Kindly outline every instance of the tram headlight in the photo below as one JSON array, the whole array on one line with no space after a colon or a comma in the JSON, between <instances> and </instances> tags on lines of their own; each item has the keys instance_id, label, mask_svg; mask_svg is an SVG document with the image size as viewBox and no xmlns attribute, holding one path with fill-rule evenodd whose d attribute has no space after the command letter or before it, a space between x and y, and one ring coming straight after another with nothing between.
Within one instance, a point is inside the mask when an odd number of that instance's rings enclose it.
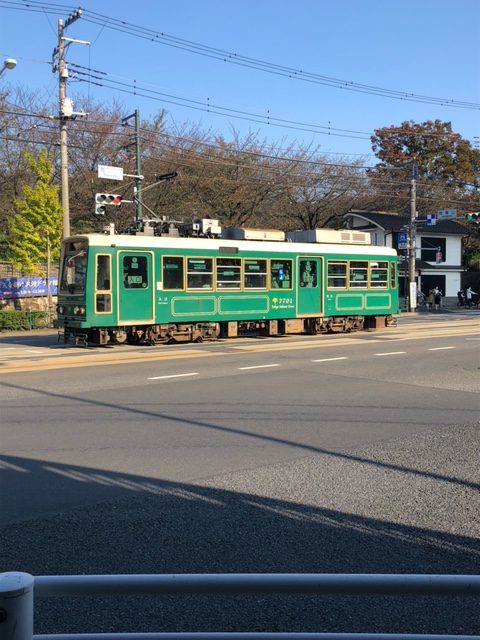
<instances>
[{"instance_id":1,"label":"tram headlight","mask_svg":"<svg viewBox=\"0 0 480 640\"><path fill-rule=\"evenodd\" d=\"M57 305L56 310L58 315L63 315L65 310L63 306L61 305Z\"/></svg>"},{"instance_id":2,"label":"tram headlight","mask_svg":"<svg viewBox=\"0 0 480 640\"><path fill-rule=\"evenodd\" d=\"M75 306L73 309L74 315L84 315L85 311L85 308L81 306Z\"/></svg>"}]
</instances>

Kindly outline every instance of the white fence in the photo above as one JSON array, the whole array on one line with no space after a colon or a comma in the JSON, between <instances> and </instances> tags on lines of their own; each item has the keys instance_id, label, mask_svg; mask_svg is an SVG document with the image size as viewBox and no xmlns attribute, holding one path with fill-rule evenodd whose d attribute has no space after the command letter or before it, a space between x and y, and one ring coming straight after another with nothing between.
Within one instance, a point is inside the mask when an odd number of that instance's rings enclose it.
<instances>
[{"instance_id":1,"label":"white fence","mask_svg":"<svg viewBox=\"0 0 480 640\"><path fill-rule=\"evenodd\" d=\"M27 573L10 572L0 574L0 640L137 640L260 640L277 640L281 638L291 640L445 640L480 640L480 635L449 635L405 634L303 633L227 632L97 633L34 635L33 606L34 598L60 597L64 596L182 594L213 594L232 595L247 594L334 595L395 596L414 595L480 597L480 576L474 575L373 574L184 574L148 575L33 576ZM479 627L480 631L480 609L479 605Z\"/></svg>"}]
</instances>

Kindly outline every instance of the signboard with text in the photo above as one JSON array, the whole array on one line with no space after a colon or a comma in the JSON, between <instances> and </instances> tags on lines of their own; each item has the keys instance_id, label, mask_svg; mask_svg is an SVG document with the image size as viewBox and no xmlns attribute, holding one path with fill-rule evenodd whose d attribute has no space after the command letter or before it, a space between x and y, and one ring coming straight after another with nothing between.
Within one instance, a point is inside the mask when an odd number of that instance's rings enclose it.
<instances>
[{"instance_id":1,"label":"signboard with text","mask_svg":"<svg viewBox=\"0 0 480 640\"><path fill-rule=\"evenodd\" d=\"M11 299L31 297L44 297L48 295L46 278L39 277L20 277L0 278L0 299ZM49 279L49 289L51 295L57 295L58 277L54 276Z\"/></svg>"},{"instance_id":2,"label":"signboard with text","mask_svg":"<svg viewBox=\"0 0 480 640\"><path fill-rule=\"evenodd\" d=\"M399 232L398 235L398 249L407 249L408 245L408 237L406 232Z\"/></svg>"},{"instance_id":3,"label":"signboard with text","mask_svg":"<svg viewBox=\"0 0 480 640\"><path fill-rule=\"evenodd\" d=\"M100 178L114 180L123 181L123 168L104 165L98 165L98 177Z\"/></svg>"},{"instance_id":4,"label":"signboard with text","mask_svg":"<svg viewBox=\"0 0 480 640\"><path fill-rule=\"evenodd\" d=\"M457 210L455 209L450 209L446 210L439 210L436 215L439 220L456 219L457 217Z\"/></svg>"}]
</instances>

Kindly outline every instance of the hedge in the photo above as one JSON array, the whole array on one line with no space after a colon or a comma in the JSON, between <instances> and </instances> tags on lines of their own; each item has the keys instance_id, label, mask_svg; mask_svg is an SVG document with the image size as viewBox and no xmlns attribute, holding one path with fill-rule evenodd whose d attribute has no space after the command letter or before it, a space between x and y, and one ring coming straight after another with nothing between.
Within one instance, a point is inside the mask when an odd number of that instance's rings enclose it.
<instances>
[{"instance_id":1,"label":"hedge","mask_svg":"<svg viewBox=\"0 0 480 640\"><path fill-rule=\"evenodd\" d=\"M42 328L51 326L51 315L47 311L35 310L37 311L25 310L0 310L0 331L10 331L29 330L37 328Z\"/></svg>"}]
</instances>

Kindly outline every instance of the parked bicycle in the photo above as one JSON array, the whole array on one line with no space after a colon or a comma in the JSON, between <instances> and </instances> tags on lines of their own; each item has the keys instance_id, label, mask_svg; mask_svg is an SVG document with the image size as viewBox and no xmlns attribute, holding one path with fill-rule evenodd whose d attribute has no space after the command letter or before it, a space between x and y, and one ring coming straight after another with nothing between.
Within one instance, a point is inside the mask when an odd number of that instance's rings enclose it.
<instances>
[{"instance_id":1,"label":"parked bicycle","mask_svg":"<svg viewBox=\"0 0 480 640\"><path fill-rule=\"evenodd\" d=\"M417 310L422 311L428 310L428 306L427 299L425 295L422 291L418 291L417 294Z\"/></svg>"}]
</instances>

